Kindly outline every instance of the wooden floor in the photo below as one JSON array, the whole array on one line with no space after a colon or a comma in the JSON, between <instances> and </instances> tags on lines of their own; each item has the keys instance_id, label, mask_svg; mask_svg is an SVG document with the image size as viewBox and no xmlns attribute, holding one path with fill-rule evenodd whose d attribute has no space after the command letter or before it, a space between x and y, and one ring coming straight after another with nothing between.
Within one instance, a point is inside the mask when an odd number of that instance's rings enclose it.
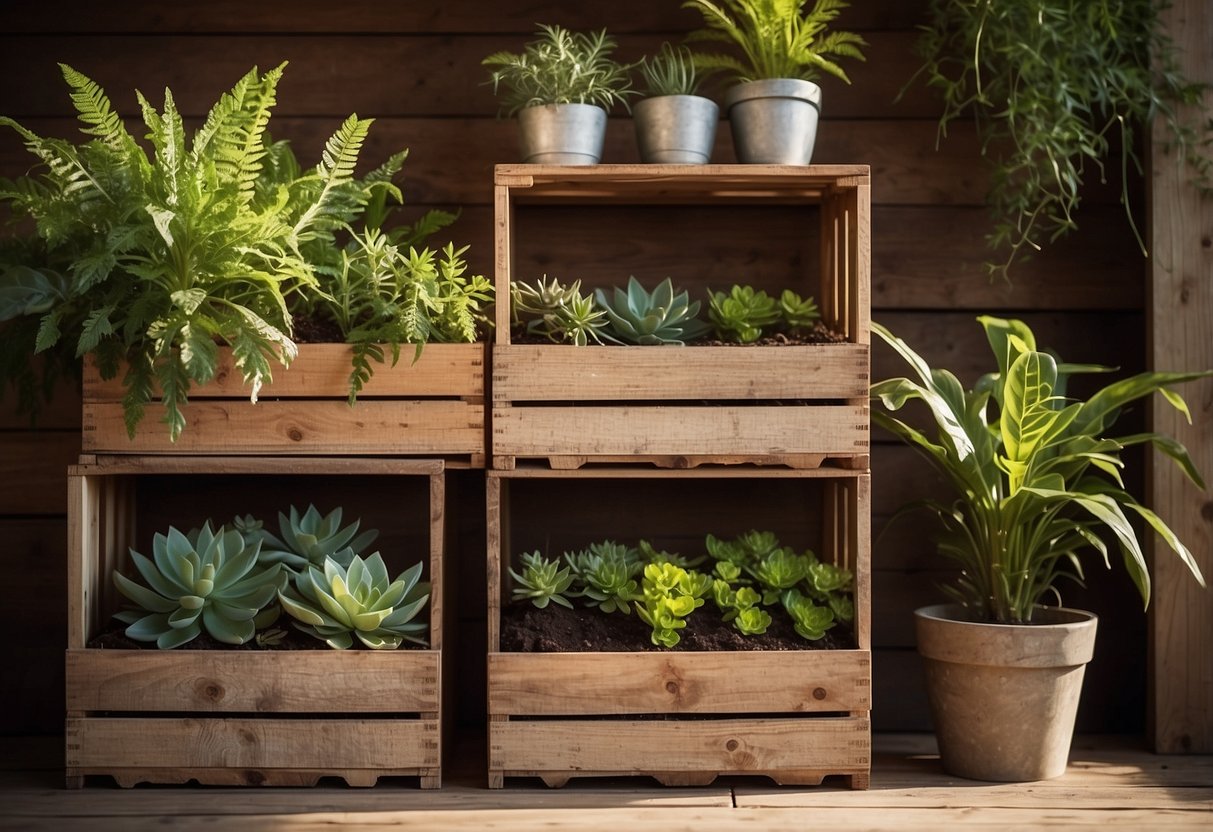
<instances>
[{"instance_id":1,"label":"wooden floor","mask_svg":"<svg viewBox=\"0 0 1213 832\"><path fill-rule=\"evenodd\" d=\"M1016 785L986 784L952 778L941 770L931 736L877 735L871 790L852 792L829 783L817 788L778 788L758 778L731 778L703 788L667 789L647 780L573 781L565 789L549 790L534 780L508 780L505 791L488 791L477 768L483 748L461 747L442 791L420 792L414 779L384 780L374 789L352 789L333 783L310 789L231 789L188 787L142 787L123 791L100 779L77 792L62 789L61 750L53 740L0 739L0 830L122 830L265 830L275 832L358 829L444 830L494 830L528 832L544 829L600 829L615 832L723 832L741 829L780 831L949 830L962 827L1005 830L1110 827L1138 830L1213 829L1213 756L1161 757L1145 752L1134 738L1082 739L1075 744L1068 773L1055 781Z\"/></svg>"}]
</instances>

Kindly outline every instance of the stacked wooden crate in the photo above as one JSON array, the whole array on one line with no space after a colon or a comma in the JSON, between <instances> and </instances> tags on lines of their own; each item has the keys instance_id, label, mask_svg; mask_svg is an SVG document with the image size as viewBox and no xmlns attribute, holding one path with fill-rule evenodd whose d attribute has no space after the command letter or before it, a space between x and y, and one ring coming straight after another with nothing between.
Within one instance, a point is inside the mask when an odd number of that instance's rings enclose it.
<instances>
[{"instance_id":1,"label":"stacked wooden crate","mask_svg":"<svg viewBox=\"0 0 1213 832\"><path fill-rule=\"evenodd\" d=\"M867 167L673 166L598 166L593 168L498 166L495 189L497 333L492 356L491 465L488 475L489 699L489 784L500 788L506 776L534 775L555 786L574 776L649 774L668 784L707 783L720 774L764 774L782 783L817 783L827 775L844 775L853 787L866 788L870 768L870 507L868 414L870 245L869 178ZM626 512L636 481L657 479L673 494L692 481L758 480L809 488L798 532L821 558L856 573L854 649L753 652L520 653L501 650L501 610L509 594L506 566L533 541L514 529L535 528L541 517L516 517L510 491L544 482L555 494L591 480L618 490L614 510ZM585 279L587 286L624 283L626 266L643 266L647 254L667 252L641 280L650 285L671 273L682 288L727 290L730 283L781 286L816 296L825 323L844 338L842 343L765 346L638 347L511 344L510 280L538 278L522 265L547 264L561 280ZM773 207L804 218L802 252L789 263L763 263L761 228L740 218L752 210L767 216ZM662 228L652 218L693 212L701 232L695 239L650 241ZM619 522L600 505L597 527L590 510L585 540ZM724 508L704 506L704 524ZM543 226L555 216L565 235Z\"/></svg>"}]
</instances>

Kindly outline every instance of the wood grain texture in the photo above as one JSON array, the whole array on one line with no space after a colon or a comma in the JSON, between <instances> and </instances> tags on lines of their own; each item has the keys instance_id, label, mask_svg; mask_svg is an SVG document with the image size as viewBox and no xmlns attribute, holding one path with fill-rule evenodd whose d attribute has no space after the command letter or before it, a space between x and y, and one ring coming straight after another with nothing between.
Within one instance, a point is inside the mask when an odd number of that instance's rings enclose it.
<instances>
[{"instance_id":1,"label":"wood grain texture","mask_svg":"<svg viewBox=\"0 0 1213 832\"><path fill-rule=\"evenodd\" d=\"M439 711L439 654L438 650L334 651L319 643L316 650L268 651L243 651L69 650L67 656L68 708L73 711L241 713L323 713L340 714Z\"/></svg>"},{"instance_id":2,"label":"wood grain texture","mask_svg":"<svg viewBox=\"0 0 1213 832\"><path fill-rule=\"evenodd\" d=\"M1213 269L1213 205L1189 184L1189 172L1178 163L1167 143L1168 137L1161 124L1156 126L1152 156L1152 240L1154 255L1151 273L1149 327L1151 334L1150 366L1160 370L1193 370L1213 367L1213 286L1209 285ZM1151 727L1155 747L1159 752L1213 753L1213 595L1201 587L1161 541L1153 539L1155 596L1151 621ZM1149 505L1168 509L1173 529L1192 551L1206 578L1213 578L1213 504L1161 455L1154 453L1149 478ZM1188 449L1198 469L1208 476L1213 467L1213 381L1205 380L1182 391L1192 406L1192 425L1161 399L1151 405L1153 429L1177 437ZM1213 79L1213 9L1198 0L1184 0L1162 13L1169 33L1179 47L1183 70L1189 78L1209 84Z\"/></svg>"},{"instance_id":3,"label":"wood grain texture","mask_svg":"<svg viewBox=\"0 0 1213 832\"><path fill-rule=\"evenodd\" d=\"M870 655L864 651L804 651L705 653L672 652L652 653L489 653L489 714L507 716L714 713L799 713L870 710Z\"/></svg>"}]
</instances>

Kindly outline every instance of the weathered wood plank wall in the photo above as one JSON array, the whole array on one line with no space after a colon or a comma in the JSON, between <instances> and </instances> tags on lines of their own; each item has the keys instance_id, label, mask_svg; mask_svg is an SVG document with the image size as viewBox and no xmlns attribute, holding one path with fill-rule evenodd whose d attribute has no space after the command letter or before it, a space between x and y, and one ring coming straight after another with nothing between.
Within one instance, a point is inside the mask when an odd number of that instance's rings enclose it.
<instances>
[{"instance_id":1,"label":"weathered wood plank wall","mask_svg":"<svg viewBox=\"0 0 1213 832\"><path fill-rule=\"evenodd\" d=\"M176 3L135 0L119 6L64 0L56 4L6 3L0 12L0 111L39 131L67 135L75 128L55 61L68 62L102 84L125 115L135 115L134 87L156 101L167 84L187 117L200 118L217 94L255 63L265 68L290 59L270 131L293 142L302 160L316 159L324 140L350 111L377 119L363 157L375 163L402 145L411 148L404 191L411 206L461 206L464 215L451 234L472 246L472 265L487 273L491 265L491 172L493 163L515 161L515 124L499 120L478 59L497 48L519 49L539 20L579 28L606 26L621 42L621 57L631 59L695 27L698 18L674 1L624 0L607 5L524 0L369 3L362 0ZM913 47L924 2L856 2L840 21L870 40L869 61L852 69L853 87L825 81L825 111L816 161L873 166L873 316L970 382L989 365L976 314L998 312L1021 315L1068 358L1139 368L1143 362L1143 267L1116 203L1116 183L1089 190L1078 234L1018 271L1013 287L988 283L982 272L985 176L973 130L959 124L936 150L935 102L920 85L895 100L917 65ZM11 411L0 416L0 533L7 542L5 569L18 580L0 582L0 627L23 636L0 647L5 674L0 732L60 730L64 592L64 465L78 453L78 403L68 394L38 432L29 431ZM881 535L875 550L876 728L912 731L929 727L912 641L909 610L936 597L931 585L941 575L912 521ZM1107 613L1079 728L1097 731L1139 731L1144 724L1145 624L1122 577L1093 567L1089 590L1067 593L1067 602ZM461 718L479 718L483 647L482 486L473 474L458 476L460 543L450 576L467 591L457 631L446 642L461 652ZM933 487L910 452L882 444L873 453L876 533L903 499ZM629 120L621 113L610 126L605 161L637 161ZM30 164L14 135L0 135L0 175L21 174ZM887 353L876 352L874 378L900 371ZM726 129L722 129L715 161L733 161Z\"/></svg>"}]
</instances>

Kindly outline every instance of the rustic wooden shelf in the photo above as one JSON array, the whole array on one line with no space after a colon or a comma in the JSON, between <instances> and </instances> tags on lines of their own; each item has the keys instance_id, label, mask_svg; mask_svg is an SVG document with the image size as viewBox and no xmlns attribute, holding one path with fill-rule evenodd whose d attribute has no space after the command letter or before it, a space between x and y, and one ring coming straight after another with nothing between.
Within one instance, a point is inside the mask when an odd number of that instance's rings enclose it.
<instances>
[{"instance_id":1,"label":"rustic wooden shelf","mask_svg":"<svg viewBox=\"0 0 1213 832\"><path fill-rule=\"evenodd\" d=\"M441 785L443 628L444 468L443 461L331 458L140 456L84 456L80 465L69 468L69 618L67 660L66 774L68 786L80 787L86 775L110 775L120 784L198 782L210 785L314 785L321 776L340 776L353 786L373 786L380 776L418 776L423 789ZM423 537L428 541L425 578L431 582L429 648L381 651L316 649L283 651L98 649L88 646L120 605L110 572L129 566L137 521L136 487L141 476L206 477L419 477L428 499Z\"/></svg>"}]
</instances>

